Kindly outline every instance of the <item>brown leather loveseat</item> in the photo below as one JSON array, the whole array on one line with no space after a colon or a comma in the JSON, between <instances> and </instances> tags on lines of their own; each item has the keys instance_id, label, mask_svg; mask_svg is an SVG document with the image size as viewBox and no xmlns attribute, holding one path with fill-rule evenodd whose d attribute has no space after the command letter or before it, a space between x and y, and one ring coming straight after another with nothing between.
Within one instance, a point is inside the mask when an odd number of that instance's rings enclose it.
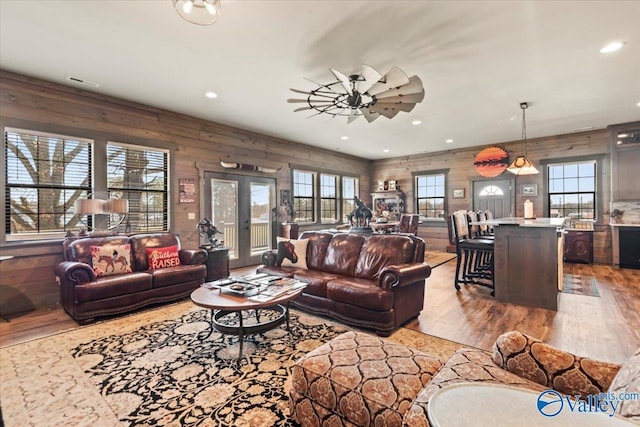
<instances>
[{"instance_id":1,"label":"brown leather loveseat","mask_svg":"<svg viewBox=\"0 0 640 427\"><path fill-rule=\"evenodd\" d=\"M73 319L80 323L92 322L98 316L113 315L133 310L151 304L176 300L186 297L205 281L207 253L204 249L190 250L180 249L179 237L171 233L151 233L126 236L90 237L78 239L66 239L63 243L64 261L54 268L60 288L62 306Z\"/></svg>"},{"instance_id":2,"label":"brown leather loveseat","mask_svg":"<svg viewBox=\"0 0 640 427\"><path fill-rule=\"evenodd\" d=\"M306 268L278 265L277 250L267 251L262 256L263 265L258 268L258 272L297 279L308 283L300 297L293 301L293 305L313 313L330 316L345 323L374 330L378 335L386 336L410 319L418 316L423 307L425 280L431 273L431 267L424 263L425 241L413 235L388 234L336 233L307 231L302 234L299 240L308 239L306 254Z\"/></svg>"}]
</instances>

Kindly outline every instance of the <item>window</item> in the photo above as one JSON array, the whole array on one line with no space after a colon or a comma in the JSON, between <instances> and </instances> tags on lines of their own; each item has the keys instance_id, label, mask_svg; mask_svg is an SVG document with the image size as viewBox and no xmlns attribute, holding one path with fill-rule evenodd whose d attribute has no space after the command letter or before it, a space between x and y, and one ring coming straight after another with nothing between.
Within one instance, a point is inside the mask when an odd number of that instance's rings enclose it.
<instances>
[{"instance_id":1,"label":"window","mask_svg":"<svg viewBox=\"0 0 640 427\"><path fill-rule=\"evenodd\" d=\"M326 223L337 222L338 218L337 211L337 175L320 174L320 195L321 199L320 204L320 217L322 223Z\"/></svg>"},{"instance_id":2,"label":"window","mask_svg":"<svg viewBox=\"0 0 640 427\"><path fill-rule=\"evenodd\" d=\"M445 185L445 173L435 173L424 175L416 175L415 179L417 211L422 220L439 220L444 221L445 215L445 196L446 192Z\"/></svg>"},{"instance_id":3,"label":"window","mask_svg":"<svg viewBox=\"0 0 640 427\"><path fill-rule=\"evenodd\" d=\"M479 191L479 196L503 196L504 194L503 190L500 188L496 186L492 185L489 185L483 188L482 188L480 192Z\"/></svg>"},{"instance_id":4,"label":"window","mask_svg":"<svg viewBox=\"0 0 640 427\"><path fill-rule=\"evenodd\" d=\"M347 215L352 212L355 208L355 204L354 197L359 194L359 179L352 177L342 177L342 217L344 222L348 222Z\"/></svg>"},{"instance_id":5,"label":"window","mask_svg":"<svg viewBox=\"0 0 640 427\"><path fill-rule=\"evenodd\" d=\"M126 217L125 231L130 232L145 232L166 231L168 227L168 151L109 142L107 146L107 189L112 196L129 200L129 212Z\"/></svg>"},{"instance_id":6,"label":"window","mask_svg":"<svg viewBox=\"0 0 640 427\"><path fill-rule=\"evenodd\" d=\"M7 240L29 239L62 236L68 230L78 229L81 225L80 219L75 213L75 200L86 197L91 192L92 141L84 139L25 130L5 128L6 185L5 189L6 211L5 222L5 231Z\"/></svg>"},{"instance_id":7,"label":"window","mask_svg":"<svg viewBox=\"0 0 640 427\"><path fill-rule=\"evenodd\" d=\"M586 219L596 219L596 178L597 164L595 160L552 164L547 165L548 177L548 195L549 217L568 217Z\"/></svg>"},{"instance_id":8,"label":"window","mask_svg":"<svg viewBox=\"0 0 640 427\"><path fill-rule=\"evenodd\" d=\"M314 181L315 173L306 171L294 170L293 173L293 207L296 214L297 221L301 223L306 223L315 222L314 205Z\"/></svg>"}]
</instances>

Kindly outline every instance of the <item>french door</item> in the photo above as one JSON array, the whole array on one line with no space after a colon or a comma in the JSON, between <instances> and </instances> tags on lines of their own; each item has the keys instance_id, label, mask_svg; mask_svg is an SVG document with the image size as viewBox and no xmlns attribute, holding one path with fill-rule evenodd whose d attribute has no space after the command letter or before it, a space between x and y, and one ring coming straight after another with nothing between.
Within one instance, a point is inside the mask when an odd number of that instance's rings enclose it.
<instances>
[{"instance_id":1,"label":"french door","mask_svg":"<svg viewBox=\"0 0 640 427\"><path fill-rule=\"evenodd\" d=\"M275 225L272 211L276 204L275 187L276 179L233 174L206 172L205 177L205 212L219 231L223 232L223 236L215 236L224 241L224 246L229 248L230 268L237 268L261 263L261 256L264 251L270 249L275 235Z\"/></svg>"},{"instance_id":2,"label":"french door","mask_svg":"<svg viewBox=\"0 0 640 427\"><path fill-rule=\"evenodd\" d=\"M473 181L473 211L490 210L493 214L495 218L509 217L514 215L515 197L513 190L514 184L514 180L510 178L502 178L504 179L478 180Z\"/></svg>"}]
</instances>

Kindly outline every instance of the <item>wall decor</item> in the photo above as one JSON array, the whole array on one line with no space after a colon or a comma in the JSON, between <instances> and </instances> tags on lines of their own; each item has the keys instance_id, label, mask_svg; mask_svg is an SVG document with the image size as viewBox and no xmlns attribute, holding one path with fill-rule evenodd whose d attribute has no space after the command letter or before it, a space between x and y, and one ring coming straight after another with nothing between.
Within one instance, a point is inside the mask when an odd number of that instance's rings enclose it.
<instances>
[{"instance_id":1,"label":"wall decor","mask_svg":"<svg viewBox=\"0 0 640 427\"><path fill-rule=\"evenodd\" d=\"M463 188L455 188L457 189L453 189L452 196L452 198L457 199L461 198L465 198L465 189Z\"/></svg>"},{"instance_id":2,"label":"wall decor","mask_svg":"<svg viewBox=\"0 0 640 427\"><path fill-rule=\"evenodd\" d=\"M196 178L179 178L179 203L195 203L196 189Z\"/></svg>"},{"instance_id":3,"label":"wall decor","mask_svg":"<svg viewBox=\"0 0 640 427\"><path fill-rule=\"evenodd\" d=\"M525 184L521 185L521 195L526 196L537 196L537 184Z\"/></svg>"},{"instance_id":4,"label":"wall decor","mask_svg":"<svg viewBox=\"0 0 640 427\"><path fill-rule=\"evenodd\" d=\"M474 157L474 165L477 172L480 176L487 177L495 177L500 175L507 169L508 163L508 154L502 147L494 146L482 150Z\"/></svg>"}]
</instances>

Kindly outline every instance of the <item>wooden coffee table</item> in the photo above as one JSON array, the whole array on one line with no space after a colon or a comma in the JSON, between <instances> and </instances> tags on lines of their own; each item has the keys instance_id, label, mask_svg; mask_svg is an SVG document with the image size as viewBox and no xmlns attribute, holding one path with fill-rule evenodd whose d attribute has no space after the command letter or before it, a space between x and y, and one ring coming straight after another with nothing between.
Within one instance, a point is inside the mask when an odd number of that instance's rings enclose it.
<instances>
[{"instance_id":1,"label":"wooden coffee table","mask_svg":"<svg viewBox=\"0 0 640 427\"><path fill-rule=\"evenodd\" d=\"M268 331L285 322L287 331L290 331L289 318L289 303L300 295L304 288L299 288L265 302L254 301L246 297L224 292L218 289L212 289L202 286L192 292L191 297L192 302L201 307L211 310L210 325L211 327L207 334L203 334L200 339L207 339L214 330L239 337L239 353L237 363L240 364L243 354L243 346L244 336ZM256 322L246 326L243 321L243 312L254 310ZM271 316L265 321L260 320L260 309L269 310L276 313L276 317Z\"/></svg>"}]
</instances>

